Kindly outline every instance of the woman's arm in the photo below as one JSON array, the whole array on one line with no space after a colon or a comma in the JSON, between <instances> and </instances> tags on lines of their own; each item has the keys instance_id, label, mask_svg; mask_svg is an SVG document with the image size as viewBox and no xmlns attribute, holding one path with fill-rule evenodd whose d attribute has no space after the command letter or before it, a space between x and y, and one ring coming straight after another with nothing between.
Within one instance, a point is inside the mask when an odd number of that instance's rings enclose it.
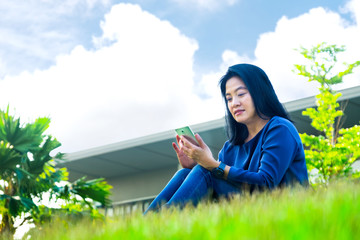
<instances>
[{"instance_id":1,"label":"woman's arm","mask_svg":"<svg viewBox=\"0 0 360 240\"><path fill-rule=\"evenodd\" d=\"M257 172L253 172L240 168L230 167L227 175L227 179L236 182L242 183L243 182L250 184L254 184L267 187L272 188L278 185L284 176L292 161L298 149L298 142L286 125L276 125L267 131L262 147L261 154L257 155L261 158L260 160L252 159L249 161L259 161L260 165ZM262 144L260 140L258 144Z\"/></svg>"},{"instance_id":2,"label":"woman's arm","mask_svg":"<svg viewBox=\"0 0 360 240\"><path fill-rule=\"evenodd\" d=\"M228 179L228 175L230 170L230 166L226 165L224 171L224 179L227 180Z\"/></svg>"}]
</instances>

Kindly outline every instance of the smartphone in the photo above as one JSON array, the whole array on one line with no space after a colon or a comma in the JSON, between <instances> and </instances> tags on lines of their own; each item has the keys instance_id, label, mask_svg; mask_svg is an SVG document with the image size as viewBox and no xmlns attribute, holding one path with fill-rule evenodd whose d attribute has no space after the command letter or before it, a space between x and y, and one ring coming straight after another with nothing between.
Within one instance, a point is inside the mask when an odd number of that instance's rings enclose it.
<instances>
[{"instance_id":1,"label":"smartphone","mask_svg":"<svg viewBox=\"0 0 360 240\"><path fill-rule=\"evenodd\" d=\"M184 135L185 136L191 137L193 139L197 142L197 141L193 132L189 126L186 126L181 128L175 129L176 133L180 136Z\"/></svg>"}]
</instances>

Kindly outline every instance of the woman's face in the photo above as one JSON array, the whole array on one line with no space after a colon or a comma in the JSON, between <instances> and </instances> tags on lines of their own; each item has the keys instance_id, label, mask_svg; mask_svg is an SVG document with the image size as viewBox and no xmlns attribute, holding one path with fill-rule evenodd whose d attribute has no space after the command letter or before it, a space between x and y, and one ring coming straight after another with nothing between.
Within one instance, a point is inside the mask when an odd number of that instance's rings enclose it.
<instances>
[{"instance_id":1,"label":"woman's face","mask_svg":"<svg viewBox=\"0 0 360 240\"><path fill-rule=\"evenodd\" d=\"M235 76L226 81L226 95L227 105L229 110L233 117L237 122L242 123L248 126L260 120L260 118L257 114L255 108L252 98L245 84L240 78Z\"/></svg>"}]
</instances>

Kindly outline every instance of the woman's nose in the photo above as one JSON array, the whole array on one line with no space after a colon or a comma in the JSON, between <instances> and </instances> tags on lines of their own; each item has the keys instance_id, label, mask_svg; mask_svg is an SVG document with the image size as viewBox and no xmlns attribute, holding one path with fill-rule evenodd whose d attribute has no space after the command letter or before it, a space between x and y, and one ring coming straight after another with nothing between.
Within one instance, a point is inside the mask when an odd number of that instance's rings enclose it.
<instances>
[{"instance_id":1,"label":"woman's nose","mask_svg":"<svg viewBox=\"0 0 360 240\"><path fill-rule=\"evenodd\" d=\"M232 105L233 106L239 106L240 104L240 100L237 98L233 98Z\"/></svg>"}]
</instances>

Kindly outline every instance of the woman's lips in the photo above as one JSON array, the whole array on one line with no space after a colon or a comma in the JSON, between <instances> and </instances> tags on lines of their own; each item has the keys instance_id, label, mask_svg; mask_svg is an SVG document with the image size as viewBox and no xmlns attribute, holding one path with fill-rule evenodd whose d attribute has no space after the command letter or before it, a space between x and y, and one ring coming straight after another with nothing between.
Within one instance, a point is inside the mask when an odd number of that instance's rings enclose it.
<instances>
[{"instance_id":1,"label":"woman's lips","mask_svg":"<svg viewBox=\"0 0 360 240\"><path fill-rule=\"evenodd\" d=\"M235 110L234 113L234 115L240 115L245 111L243 110Z\"/></svg>"}]
</instances>

